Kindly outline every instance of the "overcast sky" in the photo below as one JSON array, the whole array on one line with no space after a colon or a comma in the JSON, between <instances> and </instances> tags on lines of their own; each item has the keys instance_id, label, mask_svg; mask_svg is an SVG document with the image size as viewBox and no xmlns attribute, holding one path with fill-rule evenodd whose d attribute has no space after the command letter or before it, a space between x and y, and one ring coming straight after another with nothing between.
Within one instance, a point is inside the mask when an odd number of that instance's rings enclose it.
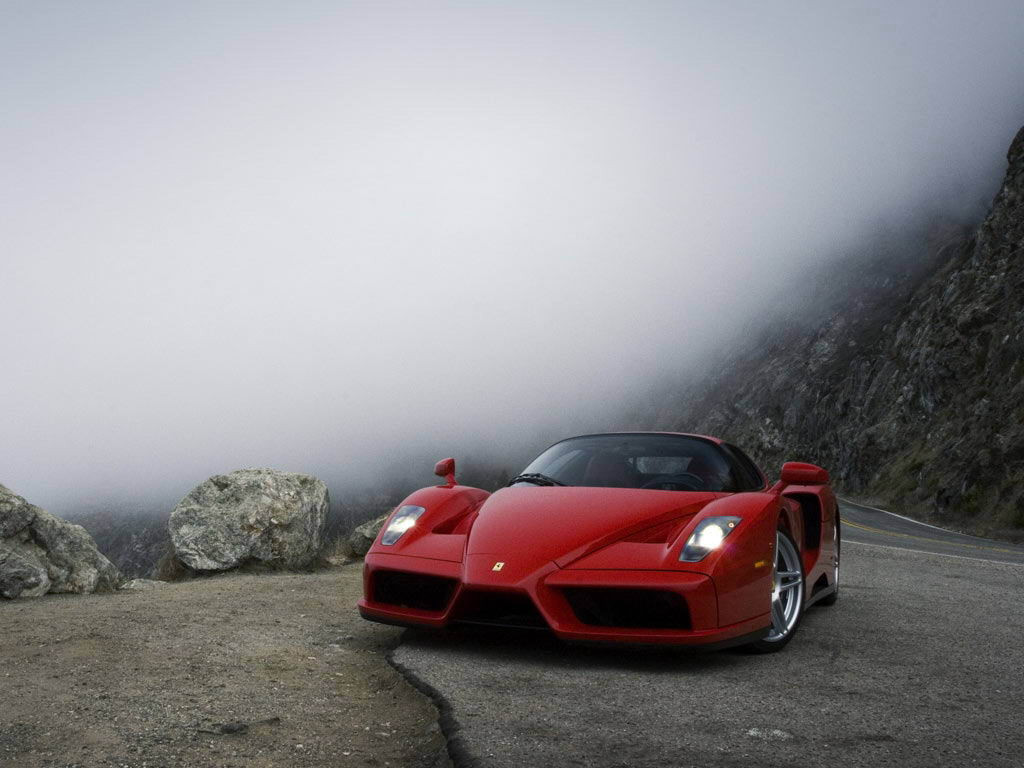
<instances>
[{"instance_id":1,"label":"overcast sky","mask_svg":"<svg viewBox=\"0 0 1024 768\"><path fill-rule=\"evenodd\" d=\"M754 2L183 2L174 2L0 2L0 482L55 512L95 498L176 498L209 475L251 465L314 472L339 491L410 449L461 456L476 442L498 446L591 424L623 409L656 373L691 371L703 349L722 343L805 265L849 250L878 220L897 221L934 202L970 206L994 194L1007 146L1024 117L1024 1Z\"/></svg>"}]
</instances>

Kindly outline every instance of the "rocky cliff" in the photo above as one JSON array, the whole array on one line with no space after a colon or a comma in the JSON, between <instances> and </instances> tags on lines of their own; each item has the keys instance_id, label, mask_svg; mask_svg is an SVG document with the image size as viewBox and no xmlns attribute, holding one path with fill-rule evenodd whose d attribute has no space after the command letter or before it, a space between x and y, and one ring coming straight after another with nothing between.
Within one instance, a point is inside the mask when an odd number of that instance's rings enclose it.
<instances>
[{"instance_id":1,"label":"rocky cliff","mask_svg":"<svg viewBox=\"0 0 1024 768\"><path fill-rule=\"evenodd\" d=\"M155 564L172 548L167 527L168 513L144 512L122 505L113 505L108 508L72 511L67 514L68 519L86 529L95 541L97 546L114 564L126 578L152 577L155 573Z\"/></svg>"},{"instance_id":2,"label":"rocky cliff","mask_svg":"<svg viewBox=\"0 0 1024 768\"><path fill-rule=\"evenodd\" d=\"M956 528L1024 539L1024 128L1010 146L1006 177L984 222L974 232L958 233L955 226L934 227L915 258L897 258L881 249L865 259L812 276L781 303L789 305L783 320L768 325L756 342L714 364L715 375L680 388L641 419L649 426L724 435L752 452L767 468L776 469L786 459L810 460L828 467L841 492L880 500Z\"/></svg>"}]
</instances>

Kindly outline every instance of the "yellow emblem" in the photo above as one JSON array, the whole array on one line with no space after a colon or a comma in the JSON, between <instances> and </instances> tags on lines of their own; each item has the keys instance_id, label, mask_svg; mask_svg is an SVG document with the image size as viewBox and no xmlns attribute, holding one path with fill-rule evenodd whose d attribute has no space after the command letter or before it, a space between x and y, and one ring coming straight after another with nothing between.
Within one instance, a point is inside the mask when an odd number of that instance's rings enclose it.
<instances>
[{"instance_id":1,"label":"yellow emblem","mask_svg":"<svg viewBox=\"0 0 1024 768\"><path fill-rule=\"evenodd\" d=\"M494 564L492 568L493 571L501 571L505 564L506 563L498 561Z\"/></svg>"}]
</instances>

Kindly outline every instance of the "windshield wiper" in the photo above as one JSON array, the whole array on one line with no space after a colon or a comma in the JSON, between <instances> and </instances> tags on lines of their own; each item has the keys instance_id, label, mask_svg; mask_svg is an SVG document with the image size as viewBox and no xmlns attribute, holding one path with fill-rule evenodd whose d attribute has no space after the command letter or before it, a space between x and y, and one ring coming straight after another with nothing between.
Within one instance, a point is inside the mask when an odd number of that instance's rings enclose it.
<instances>
[{"instance_id":1,"label":"windshield wiper","mask_svg":"<svg viewBox=\"0 0 1024 768\"><path fill-rule=\"evenodd\" d=\"M542 486L565 486L566 484L561 482L541 473L524 473L513 478L508 484L511 485L521 482L526 482Z\"/></svg>"}]
</instances>

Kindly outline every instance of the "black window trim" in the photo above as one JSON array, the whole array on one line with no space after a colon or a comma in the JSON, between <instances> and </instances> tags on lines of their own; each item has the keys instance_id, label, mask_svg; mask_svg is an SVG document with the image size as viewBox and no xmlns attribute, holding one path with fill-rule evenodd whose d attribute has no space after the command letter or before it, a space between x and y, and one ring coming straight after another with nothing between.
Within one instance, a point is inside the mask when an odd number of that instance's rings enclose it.
<instances>
[{"instance_id":1,"label":"black window trim","mask_svg":"<svg viewBox=\"0 0 1024 768\"><path fill-rule=\"evenodd\" d=\"M749 481L756 483L753 487L736 489L740 491L757 491L765 489L768 485L767 479L756 463L744 452L736 446L723 441L720 445L730 458L732 463L739 468Z\"/></svg>"}]
</instances>

